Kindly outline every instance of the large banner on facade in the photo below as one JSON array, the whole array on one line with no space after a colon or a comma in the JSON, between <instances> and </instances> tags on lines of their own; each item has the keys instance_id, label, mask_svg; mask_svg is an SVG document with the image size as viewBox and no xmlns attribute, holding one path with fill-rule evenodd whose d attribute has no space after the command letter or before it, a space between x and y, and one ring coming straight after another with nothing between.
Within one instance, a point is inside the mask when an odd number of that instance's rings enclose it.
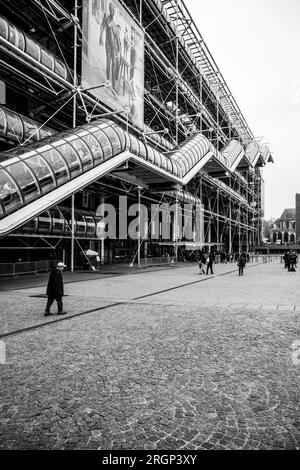
<instances>
[{"instance_id":1,"label":"large banner on facade","mask_svg":"<svg viewBox=\"0 0 300 470\"><path fill-rule=\"evenodd\" d=\"M82 88L96 87L91 92L102 102L114 110L122 109L128 113L129 119L133 124L142 129L144 125L144 111L143 107L144 93L144 38L143 31L117 0L83 0L82 25L83 33L82 56ZM107 85L98 88L102 83Z\"/></svg>"}]
</instances>

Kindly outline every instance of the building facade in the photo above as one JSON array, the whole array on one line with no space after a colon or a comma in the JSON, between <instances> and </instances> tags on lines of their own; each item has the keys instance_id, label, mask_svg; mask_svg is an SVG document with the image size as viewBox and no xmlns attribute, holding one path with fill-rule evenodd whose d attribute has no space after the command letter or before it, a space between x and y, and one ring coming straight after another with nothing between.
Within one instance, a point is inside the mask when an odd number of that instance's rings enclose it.
<instances>
[{"instance_id":1,"label":"building facade","mask_svg":"<svg viewBox=\"0 0 300 470\"><path fill-rule=\"evenodd\" d=\"M263 166L273 160L269 149L258 144L184 2L179 0L146 0L142 2L109 0L47 1L4 0L0 5L0 47L1 53L0 86L0 241L1 263L42 262L53 259L63 259L71 269L83 267L88 263L87 250L94 253L99 263L139 262L165 255L181 256L186 251L211 248L232 251L250 250L261 242L264 195ZM164 232L164 217L169 229ZM136 227L130 235L130 225Z\"/></svg>"},{"instance_id":2,"label":"building facade","mask_svg":"<svg viewBox=\"0 0 300 470\"><path fill-rule=\"evenodd\" d=\"M296 242L296 209L285 209L282 214L280 218L275 220L275 221L270 232L270 241L274 243L289 244L294 245Z\"/></svg>"},{"instance_id":3,"label":"building facade","mask_svg":"<svg viewBox=\"0 0 300 470\"><path fill-rule=\"evenodd\" d=\"M296 233L296 238L297 244L300 244L300 194L297 193L296 196Z\"/></svg>"}]
</instances>

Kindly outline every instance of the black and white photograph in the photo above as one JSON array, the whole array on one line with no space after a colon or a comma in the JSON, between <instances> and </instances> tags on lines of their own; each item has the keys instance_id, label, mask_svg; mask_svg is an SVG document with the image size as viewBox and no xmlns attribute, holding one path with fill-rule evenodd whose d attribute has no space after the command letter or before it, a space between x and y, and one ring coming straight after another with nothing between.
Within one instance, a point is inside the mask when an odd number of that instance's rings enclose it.
<instances>
[{"instance_id":1,"label":"black and white photograph","mask_svg":"<svg viewBox=\"0 0 300 470\"><path fill-rule=\"evenodd\" d=\"M10 465L35 463L136 468L146 465L207 467L217 458L246 459L253 465L265 458L285 459L300 448L300 167L299 144L300 116L300 0L48 0L0 0L0 450L10 453Z\"/></svg>"}]
</instances>

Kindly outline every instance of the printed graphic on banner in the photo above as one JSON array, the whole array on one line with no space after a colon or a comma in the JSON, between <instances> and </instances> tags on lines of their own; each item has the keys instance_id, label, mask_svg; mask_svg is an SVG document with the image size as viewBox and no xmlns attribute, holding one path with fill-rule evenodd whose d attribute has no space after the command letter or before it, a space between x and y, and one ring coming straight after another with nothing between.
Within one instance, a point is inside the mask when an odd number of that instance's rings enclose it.
<instances>
[{"instance_id":1,"label":"printed graphic on banner","mask_svg":"<svg viewBox=\"0 0 300 470\"><path fill-rule=\"evenodd\" d=\"M83 0L83 17L82 21L83 33L82 64L82 84L83 88L97 87L89 91L105 104L114 110L122 109L128 113L129 120L142 130L144 125L143 107L144 85L144 38L143 31L120 4L117 0ZM99 87L97 86L108 82L106 86Z\"/></svg>"}]
</instances>

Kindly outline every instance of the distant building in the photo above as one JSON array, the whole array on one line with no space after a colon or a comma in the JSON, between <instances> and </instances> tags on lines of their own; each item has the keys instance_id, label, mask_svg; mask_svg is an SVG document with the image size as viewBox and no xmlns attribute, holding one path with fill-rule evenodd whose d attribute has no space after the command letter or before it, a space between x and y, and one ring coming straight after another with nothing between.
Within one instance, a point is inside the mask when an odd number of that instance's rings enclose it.
<instances>
[{"instance_id":1,"label":"distant building","mask_svg":"<svg viewBox=\"0 0 300 470\"><path fill-rule=\"evenodd\" d=\"M274 223L270 233L270 241L274 243L281 241L282 244L295 244L296 240L296 209L292 208L293 209L285 209L282 214L281 217L277 219ZM300 194L299 197L299 216L300 214ZM298 222L300 223L300 217ZM299 237L300 235L300 230L299 231ZM300 224L298 228L300 229Z\"/></svg>"},{"instance_id":2,"label":"distant building","mask_svg":"<svg viewBox=\"0 0 300 470\"><path fill-rule=\"evenodd\" d=\"M297 243L300 243L300 194L297 193L296 196L296 239Z\"/></svg>"}]
</instances>

